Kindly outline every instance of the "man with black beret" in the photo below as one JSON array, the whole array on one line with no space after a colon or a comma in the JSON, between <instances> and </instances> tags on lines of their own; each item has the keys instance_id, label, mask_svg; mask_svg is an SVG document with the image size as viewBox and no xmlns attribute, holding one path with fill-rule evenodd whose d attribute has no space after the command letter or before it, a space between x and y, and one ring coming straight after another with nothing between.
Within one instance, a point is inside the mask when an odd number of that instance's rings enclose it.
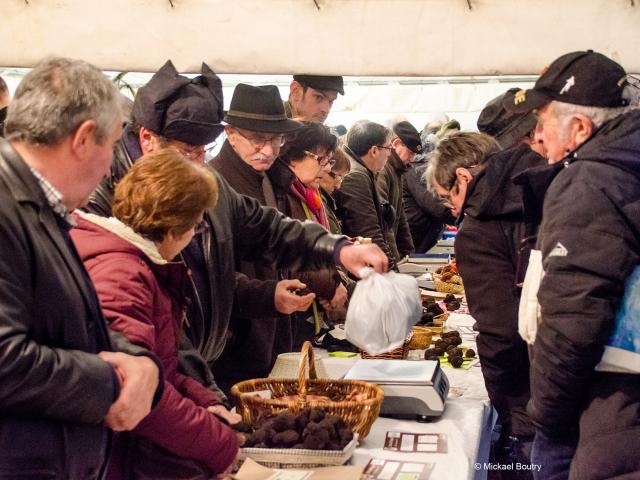
<instances>
[{"instance_id":1,"label":"man with black beret","mask_svg":"<svg viewBox=\"0 0 640 480\"><path fill-rule=\"evenodd\" d=\"M394 220L389 226L388 243L396 262L414 251L414 246L409 225L407 221L404 208L403 195L402 176L409 168L416 155L422 152L420 136L415 127L409 121L401 121L392 126L394 137L391 143L392 149L389 159L377 178L377 187L381 200L394 208L396 213Z\"/></svg>"},{"instance_id":2,"label":"man with black beret","mask_svg":"<svg viewBox=\"0 0 640 480\"><path fill-rule=\"evenodd\" d=\"M330 235L319 225L311 224L304 226L271 208L264 208L253 198L237 193L222 176L216 174L218 185L218 200L215 207L205 212L202 232L197 233L178 258L184 261L191 271L191 302L187 309L179 366L181 371L211 388L216 389L211 367L222 353L229 333L229 323L233 304L250 305L255 299L251 297L252 289L236 289L236 264L243 260L262 260L275 268L312 269L338 263L355 272L369 263L379 271L386 270L387 262L383 253L370 245L351 245L346 239ZM169 60L139 92L134 101L131 123L127 124L121 140L116 144L110 175L93 194L87 211L110 217L113 188L136 160L146 153L162 148L175 148L196 162L204 162L204 145L212 142L222 132L223 101L221 80L203 63L202 75L190 79L179 74ZM215 413L231 421L240 419L220 406L215 406Z\"/></svg>"},{"instance_id":3,"label":"man with black beret","mask_svg":"<svg viewBox=\"0 0 640 480\"><path fill-rule=\"evenodd\" d=\"M323 123L325 122L331 110L333 103L336 99L338 94L344 95L344 89L343 78L339 76L299 75L294 75L290 87L290 93L288 101L284 103L287 116L299 120Z\"/></svg>"}]
</instances>

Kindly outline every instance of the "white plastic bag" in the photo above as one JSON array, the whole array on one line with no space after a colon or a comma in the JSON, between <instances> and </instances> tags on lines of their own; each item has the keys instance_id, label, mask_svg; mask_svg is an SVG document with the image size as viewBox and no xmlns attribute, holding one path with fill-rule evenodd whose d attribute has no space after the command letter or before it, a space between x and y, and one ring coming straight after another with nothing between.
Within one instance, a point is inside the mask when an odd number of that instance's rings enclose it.
<instances>
[{"instance_id":1,"label":"white plastic bag","mask_svg":"<svg viewBox=\"0 0 640 480\"><path fill-rule=\"evenodd\" d=\"M530 253L529 261L519 302L518 327L519 334L524 341L530 345L534 344L541 315L537 295L544 273L542 262L542 251L533 249Z\"/></svg>"},{"instance_id":2,"label":"white plastic bag","mask_svg":"<svg viewBox=\"0 0 640 480\"><path fill-rule=\"evenodd\" d=\"M416 279L408 275L397 273L393 271L378 275L372 268L364 268L359 272L361 279L357 284L354 292L350 300L346 318L345 328L346 338L354 345L372 355L378 355L400 347L411 331L411 327L421 318L422 310L420 293Z\"/></svg>"}]
</instances>

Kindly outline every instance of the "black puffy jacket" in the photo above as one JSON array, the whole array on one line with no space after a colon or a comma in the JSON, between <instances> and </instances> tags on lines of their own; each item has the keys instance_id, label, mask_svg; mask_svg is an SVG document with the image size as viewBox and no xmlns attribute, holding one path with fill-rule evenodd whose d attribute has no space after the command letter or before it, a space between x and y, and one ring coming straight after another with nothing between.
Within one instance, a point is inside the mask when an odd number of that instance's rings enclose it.
<instances>
[{"instance_id":1,"label":"black puffy jacket","mask_svg":"<svg viewBox=\"0 0 640 480\"><path fill-rule=\"evenodd\" d=\"M516 148L496 153L487 159L486 167L469 183L467 195L462 210L464 217L455 242L457 265L465 283L465 290L471 315L476 319L479 333L477 343L484 380L490 398L499 415L504 433L530 439L534 432L526 413L526 406L529 399L529 362L527 345L518 335L518 312L520 292L517 278L520 242L524 235L523 204L521 190L511 180L513 176L525 169L545 164L544 159L524 144Z\"/></svg>"},{"instance_id":2,"label":"black puffy jacket","mask_svg":"<svg viewBox=\"0 0 640 480\"><path fill-rule=\"evenodd\" d=\"M566 158L546 194L538 244L543 256L544 276L537 296L542 310L535 343L531 377L531 398L528 411L537 428L549 435L562 435L579 429L579 443L571 468L571 478L583 480L609 478L629 474L628 478L638 478L640 471L640 375L598 372L593 369L601 358L605 344L612 332L615 314L621 303L626 278L640 262L640 111L634 111L608 121L587 142Z\"/></svg>"}]
</instances>

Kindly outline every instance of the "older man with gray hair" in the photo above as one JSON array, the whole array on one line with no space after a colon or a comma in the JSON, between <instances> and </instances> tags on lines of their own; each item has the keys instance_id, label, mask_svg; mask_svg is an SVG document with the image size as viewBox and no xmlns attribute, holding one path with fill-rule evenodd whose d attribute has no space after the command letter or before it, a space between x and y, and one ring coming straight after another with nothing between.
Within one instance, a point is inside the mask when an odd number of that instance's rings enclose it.
<instances>
[{"instance_id":1,"label":"older man with gray hair","mask_svg":"<svg viewBox=\"0 0 640 480\"><path fill-rule=\"evenodd\" d=\"M528 186L547 186L538 241L544 272L537 295L542 315L536 329L520 329L533 348L529 414L537 430L530 461L542 467L535 478L586 480L608 478L637 478L640 473L640 379L637 299L640 287L640 111L629 108L628 77L622 67L604 55L591 51L581 51L563 55L553 62L537 81L533 89L518 92L504 107L515 112L536 111L539 121L534 138L544 145L550 165L528 173ZM524 290L528 289L533 269L531 261ZM636 307L627 303L635 297Z\"/></svg>"},{"instance_id":2,"label":"older man with gray hair","mask_svg":"<svg viewBox=\"0 0 640 480\"><path fill-rule=\"evenodd\" d=\"M108 332L94 288L70 239L69 232L74 223L68 212L85 204L93 190L108 173L114 144L120 137L122 120L117 89L98 69L84 62L62 58L49 58L38 64L23 80L17 90L6 120L6 140L0 139L0 360L0 477L102 479L109 443L109 430L130 430L149 413L154 395L158 398L161 381L158 368L147 352ZM118 353L113 349L125 350L132 354Z\"/></svg>"}]
</instances>

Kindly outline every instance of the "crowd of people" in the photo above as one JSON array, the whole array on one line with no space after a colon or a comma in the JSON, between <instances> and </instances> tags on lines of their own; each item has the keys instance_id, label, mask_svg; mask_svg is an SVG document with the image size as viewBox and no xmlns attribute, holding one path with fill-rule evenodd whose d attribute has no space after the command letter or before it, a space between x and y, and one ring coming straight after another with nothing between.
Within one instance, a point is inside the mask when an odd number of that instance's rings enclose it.
<instances>
[{"instance_id":1,"label":"crowd of people","mask_svg":"<svg viewBox=\"0 0 640 480\"><path fill-rule=\"evenodd\" d=\"M566 54L554 61L530 90L511 89L488 103L478 118L478 132L463 132L455 119L429 124L419 131L405 119L386 126L367 120L356 121L345 134L324 124L338 95L346 94L340 76L294 75L286 102L276 86L237 85L225 112L220 78L204 63L200 76L186 78L168 61L136 95L129 113L124 111L122 96L108 78L87 62L57 57L44 59L25 76L11 100L3 82L0 87L0 196L0 270L0 474L20 473L28 478L144 479L171 478L206 479L232 470L243 437L228 426L239 421L229 389L238 381L268 376L279 354L298 350L304 341L316 340L344 317L360 269L369 265L379 272L396 269L408 254L430 250L446 225L458 225L455 252L471 315L476 319L478 352L487 391L499 418L498 461L540 464L539 479L631 478L640 471L640 385L637 365L612 371L601 362L624 298L635 286L628 281L640 261L640 117L637 81L607 56L590 51ZM224 143L215 158L206 150L224 131Z\"/></svg>"}]
</instances>

